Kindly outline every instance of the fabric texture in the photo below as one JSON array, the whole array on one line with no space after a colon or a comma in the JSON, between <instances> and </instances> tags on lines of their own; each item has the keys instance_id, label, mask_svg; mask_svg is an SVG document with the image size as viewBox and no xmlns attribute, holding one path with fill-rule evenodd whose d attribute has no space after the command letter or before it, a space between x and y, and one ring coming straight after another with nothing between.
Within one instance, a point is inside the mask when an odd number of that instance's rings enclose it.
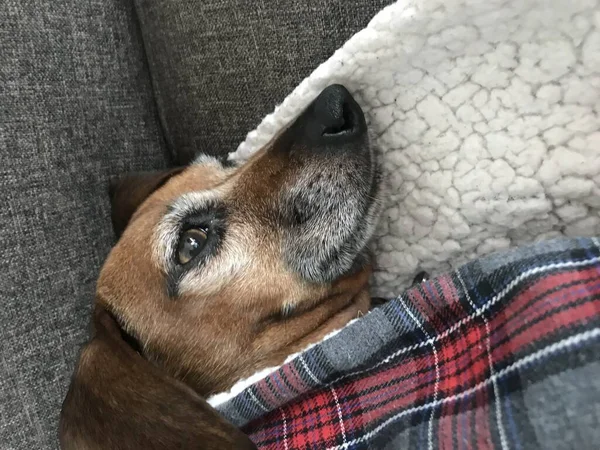
<instances>
[{"instance_id":1,"label":"fabric texture","mask_svg":"<svg viewBox=\"0 0 600 450\"><path fill-rule=\"evenodd\" d=\"M77 0L43 1L3 0L0 4L0 212L0 450L57 449L58 417L80 346L86 338L98 270L113 243L108 196L108 179L132 171L163 168L169 163L163 142L133 5L124 0Z\"/></svg>"},{"instance_id":2,"label":"fabric texture","mask_svg":"<svg viewBox=\"0 0 600 450\"><path fill-rule=\"evenodd\" d=\"M381 11L364 30L352 37L344 46L300 84L244 141L232 158L244 159L267 142L302 110L329 84L342 83L353 92L366 113L375 146L380 148L388 185L388 200L375 244L377 267L373 283L375 295L390 296L407 287L418 270L441 273L489 252L558 236L600 235L600 0L401 0Z\"/></svg>"},{"instance_id":3,"label":"fabric texture","mask_svg":"<svg viewBox=\"0 0 600 450\"><path fill-rule=\"evenodd\" d=\"M489 256L470 263L457 270L421 284L351 324L332 337L306 351L217 408L229 419L245 429L260 449L350 449L453 448L593 449L600 438L600 287L600 239L560 239Z\"/></svg>"},{"instance_id":4,"label":"fabric texture","mask_svg":"<svg viewBox=\"0 0 600 450\"><path fill-rule=\"evenodd\" d=\"M373 16L392 0L279 0L275 1L219 0L188 0L168 1L134 0L140 20L155 93L165 134L170 147L181 163L190 162L197 153L214 154L230 153L274 106L285 98L288 92L350 37L364 27Z\"/></svg>"}]
</instances>

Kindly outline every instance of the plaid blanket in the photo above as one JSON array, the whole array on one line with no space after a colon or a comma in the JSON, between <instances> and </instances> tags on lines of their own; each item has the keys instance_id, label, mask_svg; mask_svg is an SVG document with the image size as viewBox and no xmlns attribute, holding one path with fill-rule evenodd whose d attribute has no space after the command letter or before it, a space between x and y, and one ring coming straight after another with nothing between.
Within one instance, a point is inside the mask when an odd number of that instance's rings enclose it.
<instances>
[{"instance_id":1,"label":"plaid blanket","mask_svg":"<svg viewBox=\"0 0 600 450\"><path fill-rule=\"evenodd\" d=\"M555 240L477 260L451 273L423 283L343 329L340 333L312 348L218 407L222 414L245 430L261 449L310 449L493 448L510 449L599 448L600 435L600 243L598 239Z\"/></svg>"}]
</instances>

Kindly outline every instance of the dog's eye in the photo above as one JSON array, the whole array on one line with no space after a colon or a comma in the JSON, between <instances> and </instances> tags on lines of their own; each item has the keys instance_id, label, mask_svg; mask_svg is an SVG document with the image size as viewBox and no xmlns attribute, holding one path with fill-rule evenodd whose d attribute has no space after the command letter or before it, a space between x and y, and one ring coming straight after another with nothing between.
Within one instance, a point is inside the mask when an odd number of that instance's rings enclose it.
<instances>
[{"instance_id":1,"label":"dog's eye","mask_svg":"<svg viewBox=\"0 0 600 450\"><path fill-rule=\"evenodd\" d=\"M185 231L182 235L177 248L177 255L179 263L183 265L187 264L189 262L201 252L205 245L207 238L207 233L203 229L193 228Z\"/></svg>"}]
</instances>

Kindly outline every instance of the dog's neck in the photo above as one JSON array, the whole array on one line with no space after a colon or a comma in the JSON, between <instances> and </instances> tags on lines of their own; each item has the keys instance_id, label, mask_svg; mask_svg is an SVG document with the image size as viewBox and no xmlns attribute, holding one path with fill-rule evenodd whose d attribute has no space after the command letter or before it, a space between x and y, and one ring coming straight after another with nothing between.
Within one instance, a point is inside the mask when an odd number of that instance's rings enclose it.
<instances>
[{"instance_id":1,"label":"dog's neck","mask_svg":"<svg viewBox=\"0 0 600 450\"><path fill-rule=\"evenodd\" d=\"M338 295L325 299L309 310L298 312L279 320L270 319L258 326L263 328L252 345L253 349L270 348L268 352L258 352L246 358L228 362L227 366L221 365L219 358L219 349L207 349L205 362L197 366L201 370L181 370L186 375L178 377L202 396L207 397L230 390L238 381L252 377L253 375L266 369L281 366L289 356L301 352L310 346L321 341L333 332L342 328L351 321L367 313L370 307L371 301L366 288L353 295ZM127 331L117 319L124 342L137 353L158 367L165 368L161 360L144 353L144 347L137 337Z\"/></svg>"},{"instance_id":2,"label":"dog's neck","mask_svg":"<svg viewBox=\"0 0 600 450\"><path fill-rule=\"evenodd\" d=\"M216 369L211 373L200 373L198 377L193 376L184 380L199 393L206 397L230 389L237 381L249 377L265 368L280 366L289 355L300 352L309 346L322 340L327 335L333 331L344 327L350 321L367 313L370 307L370 298L366 289L350 295L339 295L327 298L309 310L295 314L282 320L267 324L256 336L247 358L229 362L229 370L218 370L218 364L205 364ZM212 349L211 354L206 357L212 360L217 349Z\"/></svg>"}]
</instances>

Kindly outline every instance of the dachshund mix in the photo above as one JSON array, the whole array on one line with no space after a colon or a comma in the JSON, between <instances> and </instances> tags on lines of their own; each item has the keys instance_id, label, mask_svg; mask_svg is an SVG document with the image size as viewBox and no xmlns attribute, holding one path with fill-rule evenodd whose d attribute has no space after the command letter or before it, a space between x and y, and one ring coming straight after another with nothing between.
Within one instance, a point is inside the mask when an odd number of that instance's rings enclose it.
<instances>
[{"instance_id":1,"label":"dachshund mix","mask_svg":"<svg viewBox=\"0 0 600 450\"><path fill-rule=\"evenodd\" d=\"M344 87L333 85L324 90L296 121L242 166L229 167L210 157L201 157L186 169L174 169L164 173L131 176L111 186L114 228L119 240L107 258L98 280L93 318L94 336L82 351L61 413L60 440L63 450L132 449L253 449L252 441L210 407L204 398L229 389L234 383L262 369L281 364L287 356L301 350L369 310L371 302L367 289L371 269L366 248L380 214L380 174L361 109Z\"/></svg>"}]
</instances>

